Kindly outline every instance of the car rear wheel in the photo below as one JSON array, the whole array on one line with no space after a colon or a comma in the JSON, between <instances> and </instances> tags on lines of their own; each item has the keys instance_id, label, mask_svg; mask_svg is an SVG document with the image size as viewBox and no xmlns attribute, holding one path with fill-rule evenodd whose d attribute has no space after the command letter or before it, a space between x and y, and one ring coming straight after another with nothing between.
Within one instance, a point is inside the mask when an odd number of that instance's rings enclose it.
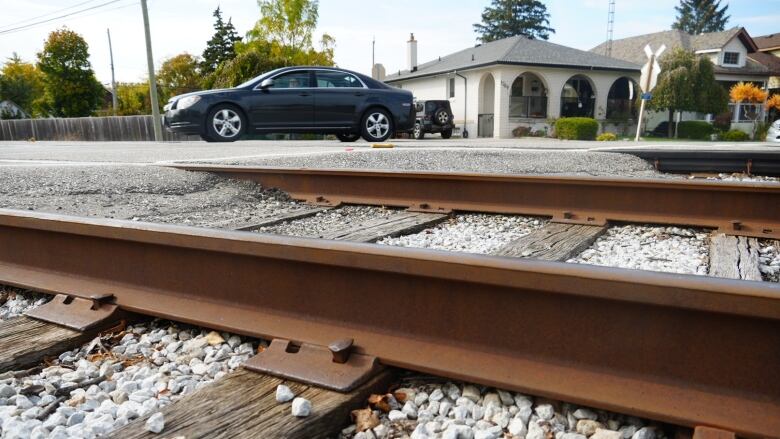
<instances>
[{"instance_id":1,"label":"car rear wheel","mask_svg":"<svg viewBox=\"0 0 780 439\"><path fill-rule=\"evenodd\" d=\"M206 119L206 127L207 131L206 136L212 139L216 142L232 142L238 140L246 129L246 122L241 112L234 106L225 104L221 104L214 107L209 113Z\"/></svg>"},{"instance_id":2,"label":"car rear wheel","mask_svg":"<svg viewBox=\"0 0 780 439\"><path fill-rule=\"evenodd\" d=\"M414 138L420 140L424 138L424 132L422 126L420 122L416 122L415 125L413 134Z\"/></svg>"},{"instance_id":3,"label":"car rear wheel","mask_svg":"<svg viewBox=\"0 0 780 439\"><path fill-rule=\"evenodd\" d=\"M339 133L341 134L336 134L336 137L342 142L353 142L357 141L360 137L360 135L359 134L349 133Z\"/></svg>"},{"instance_id":4,"label":"car rear wheel","mask_svg":"<svg viewBox=\"0 0 780 439\"><path fill-rule=\"evenodd\" d=\"M443 139L447 139L451 138L452 134L452 129L446 129L441 132L441 136Z\"/></svg>"},{"instance_id":5,"label":"car rear wheel","mask_svg":"<svg viewBox=\"0 0 780 439\"><path fill-rule=\"evenodd\" d=\"M393 131L393 124L390 116L388 112L382 109L372 109L365 114L362 121L362 137L369 142L382 142L389 138Z\"/></svg>"},{"instance_id":6,"label":"car rear wheel","mask_svg":"<svg viewBox=\"0 0 780 439\"><path fill-rule=\"evenodd\" d=\"M435 113L434 117L435 121L440 125L445 125L449 122L450 118L449 113L444 109L440 109Z\"/></svg>"}]
</instances>

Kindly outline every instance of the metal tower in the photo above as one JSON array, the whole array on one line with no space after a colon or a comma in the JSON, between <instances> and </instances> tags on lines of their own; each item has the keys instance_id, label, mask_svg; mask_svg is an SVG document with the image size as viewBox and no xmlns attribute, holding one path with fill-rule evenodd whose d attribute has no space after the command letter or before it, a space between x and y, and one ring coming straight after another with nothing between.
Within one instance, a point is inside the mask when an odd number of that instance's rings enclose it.
<instances>
[{"instance_id":1,"label":"metal tower","mask_svg":"<svg viewBox=\"0 0 780 439\"><path fill-rule=\"evenodd\" d=\"M616 0L609 0L608 14L607 33L605 56L611 56L612 52L613 35L614 27L615 4Z\"/></svg>"}]
</instances>

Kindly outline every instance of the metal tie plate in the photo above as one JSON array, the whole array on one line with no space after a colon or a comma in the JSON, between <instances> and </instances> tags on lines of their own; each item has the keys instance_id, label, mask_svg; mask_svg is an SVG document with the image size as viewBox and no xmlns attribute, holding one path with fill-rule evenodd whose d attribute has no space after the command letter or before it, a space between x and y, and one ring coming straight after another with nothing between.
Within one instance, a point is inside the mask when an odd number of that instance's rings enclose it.
<instances>
[{"instance_id":1,"label":"metal tie plate","mask_svg":"<svg viewBox=\"0 0 780 439\"><path fill-rule=\"evenodd\" d=\"M92 296L88 299L61 294L57 294L50 302L28 311L24 313L29 317L64 326L79 331L85 331L111 319L118 318L118 305L106 303L106 301L112 299L114 295L98 295Z\"/></svg>"}]
</instances>

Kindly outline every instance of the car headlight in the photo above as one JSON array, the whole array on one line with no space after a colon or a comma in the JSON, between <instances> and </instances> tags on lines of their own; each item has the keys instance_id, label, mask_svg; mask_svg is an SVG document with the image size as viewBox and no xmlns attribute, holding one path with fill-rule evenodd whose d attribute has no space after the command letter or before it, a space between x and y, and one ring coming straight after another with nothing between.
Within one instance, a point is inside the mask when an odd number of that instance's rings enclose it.
<instances>
[{"instance_id":1,"label":"car headlight","mask_svg":"<svg viewBox=\"0 0 780 439\"><path fill-rule=\"evenodd\" d=\"M178 100L176 105L176 109L185 109L195 104L201 100L201 96L190 96Z\"/></svg>"}]
</instances>

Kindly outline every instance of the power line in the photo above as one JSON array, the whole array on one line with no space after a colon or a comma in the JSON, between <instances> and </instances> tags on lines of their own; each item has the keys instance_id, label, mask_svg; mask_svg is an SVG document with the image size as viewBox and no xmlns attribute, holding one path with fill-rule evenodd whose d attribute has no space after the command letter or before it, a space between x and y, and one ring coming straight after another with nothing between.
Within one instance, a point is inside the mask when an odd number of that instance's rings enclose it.
<instances>
[{"instance_id":1,"label":"power line","mask_svg":"<svg viewBox=\"0 0 780 439\"><path fill-rule=\"evenodd\" d=\"M88 3L91 3L98 0L87 0L65 8L58 9L54 11L44 14L16 22L3 25L0 25L0 29L15 26L22 24L59 13L81 6Z\"/></svg>"},{"instance_id":2,"label":"power line","mask_svg":"<svg viewBox=\"0 0 780 439\"><path fill-rule=\"evenodd\" d=\"M51 22L57 20L100 8L116 3L123 0L110 0L110 1L86 8L73 12L55 17L48 19L17 27L0 31L0 35L22 30L38 25Z\"/></svg>"}]
</instances>

